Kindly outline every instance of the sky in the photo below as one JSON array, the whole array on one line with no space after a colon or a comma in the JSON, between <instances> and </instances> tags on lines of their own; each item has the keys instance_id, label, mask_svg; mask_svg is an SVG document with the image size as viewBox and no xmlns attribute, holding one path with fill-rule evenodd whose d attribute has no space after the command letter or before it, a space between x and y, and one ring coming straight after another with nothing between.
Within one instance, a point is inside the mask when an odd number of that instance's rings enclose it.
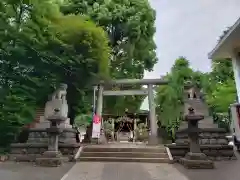
<instances>
[{"instance_id":1,"label":"sky","mask_svg":"<svg viewBox=\"0 0 240 180\"><path fill-rule=\"evenodd\" d=\"M146 72L144 78L160 78L161 75L165 75L169 71L175 60L180 56L186 57L189 61L192 68L205 72L210 71L211 69L211 60L209 60L207 55L214 47L219 37L226 28L234 24L240 16L240 0L150 0L151 5L155 9L157 14L155 23L156 29L155 37L154 38L157 45L157 55L159 60L152 72ZM145 99L142 106L142 109L148 109L148 100Z\"/></svg>"}]
</instances>

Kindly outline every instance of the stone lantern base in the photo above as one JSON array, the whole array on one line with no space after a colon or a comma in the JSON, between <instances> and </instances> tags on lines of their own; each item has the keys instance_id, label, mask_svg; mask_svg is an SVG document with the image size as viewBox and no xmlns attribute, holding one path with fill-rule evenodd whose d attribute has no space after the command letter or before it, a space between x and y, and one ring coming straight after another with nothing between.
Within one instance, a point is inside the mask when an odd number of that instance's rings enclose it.
<instances>
[{"instance_id":1,"label":"stone lantern base","mask_svg":"<svg viewBox=\"0 0 240 180\"><path fill-rule=\"evenodd\" d=\"M46 167L56 167L61 166L63 162L63 158L61 152L57 151L47 151L45 152L44 152L43 156L39 158L36 159L36 165Z\"/></svg>"},{"instance_id":2,"label":"stone lantern base","mask_svg":"<svg viewBox=\"0 0 240 180\"><path fill-rule=\"evenodd\" d=\"M214 162L206 158L208 157L203 153L194 153L190 152L186 154L185 157L180 159L180 162L185 168L190 169L214 169Z\"/></svg>"}]
</instances>

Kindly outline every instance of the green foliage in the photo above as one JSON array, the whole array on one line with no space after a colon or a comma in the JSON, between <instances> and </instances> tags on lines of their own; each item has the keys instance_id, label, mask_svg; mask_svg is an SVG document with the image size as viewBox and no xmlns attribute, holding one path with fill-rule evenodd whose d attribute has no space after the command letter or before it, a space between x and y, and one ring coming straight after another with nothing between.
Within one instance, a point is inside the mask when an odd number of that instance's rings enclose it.
<instances>
[{"instance_id":1,"label":"green foliage","mask_svg":"<svg viewBox=\"0 0 240 180\"><path fill-rule=\"evenodd\" d=\"M4 146L13 141L23 125L31 122L34 118L36 108L43 107L46 101L48 96L59 83L63 82L68 84L68 100L71 120L75 118L76 114L81 111L89 111L91 101L89 98L89 83L98 76L105 79L109 74L109 57L111 49L108 45L109 41L107 35L103 29L99 27L86 16L78 16L72 15L64 16L59 9L59 3L51 0L18 1L12 1L4 0L0 2L0 56L1 60L0 64L1 68L0 81L1 92L0 104L1 108L0 115L0 145Z\"/></svg>"},{"instance_id":2,"label":"green foliage","mask_svg":"<svg viewBox=\"0 0 240 180\"><path fill-rule=\"evenodd\" d=\"M138 124L138 125L135 131L137 140L142 141L147 141L148 137L149 132L148 134L148 128L146 124L145 123L142 123Z\"/></svg>"},{"instance_id":3,"label":"green foliage","mask_svg":"<svg viewBox=\"0 0 240 180\"><path fill-rule=\"evenodd\" d=\"M85 0L69 0L62 7L62 11L66 14L76 14L80 16L85 15L90 16L93 21L103 28L107 33L110 40L111 51L110 74L113 79L130 78L143 78L144 70L151 70L157 61L155 49L157 48L153 40L153 38L155 31L154 23L155 19L155 12L151 7L147 0L138 1L136 0L113 0L109 1L97 0L93 0L89 1ZM104 103L104 108L107 112L123 114L125 108L127 108L131 111L135 112L139 109L144 98L141 96L130 96L126 97L106 97ZM141 88L137 87L130 86L129 89Z\"/></svg>"},{"instance_id":4,"label":"green foliage","mask_svg":"<svg viewBox=\"0 0 240 180\"><path fill-rule=\"evenodd\" d=\"M229 104L233 103L236 98L236 90L234 80L228 80L222 84L218 83L215 87L211 94L207 94L206 99L207 103L213 107L215 112L221 112L219 113L228 112Z\"/></svg>"},{"instance_id":5,"label":"green foliage","mask_svg":"<svg viewBox=\"0 0 240 180\"><path fill-rule=\"evenodd\" d=\"M182 119L183 111L183 92L184 84L189 82L194 85L201 89L206 96L202 96L209 106L212 115L215 120L215 122L219 124L219 127L229 128L230 121L228 115L228 111L229 105L235 101L236 97L236 91L233 72L231 59L216 59L212 61L212 71L208 73L203 73L199 71L193 71L189 66L188 62L185 58L181 57L175 61L175 63L171 69L171 72L163 78L169 81L169 85L159 87L157 90L157 95L156 99L157 107L157 113L162 126L166 128L169 133L174 135L175 131L178 127Z\"/></svg>"},{"instance_id":6,"label":"green foliage","mask_svg":"<svg viewBox=\"0 0 240 180\"><path fill-rule=\"evenodd\" d=\"M232 67L232 63L231 59L216 59L212 61L212 66L211 79L216 83L221 83L225 82L229 79L234 79L234 76Z\"/></svg>"},{"instance_id":7,"label":"green foliage","mask_svg":"<svg viewBox=\"0 0 240 180\"><path fill-rule=\"evenodd\" d=\"M235 101L237 96L232 65L231 59L216 59L212 61L212 71L209 73L204 74L203 78L202 79L202 88L205 94L205 99L208 104L215 121L219 126L228 130L229 130L230 120L228 116L228 111L230 104L231 104Z\"/></svg>"},{"instance_id":8,"label":"green foliage","mask_svg":"<svg viewBox=\"0 0 240 180\"><path fill-rule=\"evenodd\" d=\"M124 1L115 0L113 1L85 1L81 0L75 1L43 0L24 1L20 0L1 0L0 5L0 59L1 72L0 91L1 95L0 102L1 107L0 116L0 139L1 145L6 145L13 141L23 125L28 123L33 120L36 108L43 107L49 94L57 87L59 83L66 83L68 86L68 101L71 120L75 119L81 125L85 125L86 121L76 116L79 114L87 114L92 108L92 91L91 82L97 79L120 78L142 78L145 70L151 70L156 61L155 45L153 38L155 31L154 25L155 13L150 6L147 0L139 2L134 0ZM144 97L121 97L110 100L106 100L105 104L109 110L128 108L126 104L133 107L133 111L139 108ZM132 88L141 88L139 87L129 87ZM60 6L64 7L60 10Z\"/></svg>"},{"instance_id":9,"label":"green foliage","mask_svg":"<svg viewBox=\"0 0 240 180\"><path fill-rule=\"evenodd\" d=\"M11 91L2 99L1 103L0 120L0 146L5 147L14 140L20 131L19 127L21 127L25 124L31 122L34 116L35 111L34 107L36 107L31 102L28 97L24 96L23 94L18 91L16 92Z\"/></svg>"},{"instance_id":10,"label":"green foliage","mask_svg":"<svg viewBox=\"0 0 240 180\"><path fill-rule=\"evenodd\" d=\"M231 121L229 117L229 114L227 113L216 113L214 117L215 117L217 123L219 128L223 128L226 129L227 132L229 132L231 123Z\"/></svg>"},{"instance_id":11,"label":"green foliage","mask_svg":"<svg viewBox=\"0 0 240 180\"><path fill-rule=\"evenodd\" d=\"M228 112L228 108L230 104L234 102L236 98L236 91L232 66L232 63L230 59L217 59L212 61L212 71L204 76L203 81L202 86L204 91L206 95L206 100L213 111L217 113L224 113Z\"/></svg>"},{"instance_id":12,"label":"green foliage","mask_svg":"<svg viewBox=\"0 0 240 180\"><path fill-rule=\"evenodd\" d=\"M175 135L175 131L179 126L182 119L183 112L184 88L185 82L191 81L193 72L189 67L189 62L185 58L181 57L175 61L175 63L172 68L170 73L166 76L163 78L168 81L169 81L169 85L161 86L157 88L156 102L157 106L156 111L158 115L160 122L161 126L166 127L167 131L171 132L171 134Z\"/></svg>"},{"instance_id":13,"label":"green foliage","mask_svg":"<svg viewBox=\"0 0 240 180\"><path fill-rule=\"evenodd\" d=\"M74 125L75 123L76 127L81 128L87 128L87 126L89 126L92 122L92 115L82 114L77 116L76 116L74 120Z\"/></svg>"},{"instance_id":14,"label":"green foliage","mask_svg":"<svg viewBox=\"0 0 240 180\"><path fill-rule=\"evenodd\" d=\"M104 120L103 124L104 128L104 131L107 137L111 137L112 136L112 132L114 132L114 129L113 128L111 119L107 119L109 120Z\"/></svg>"}]
</instances>

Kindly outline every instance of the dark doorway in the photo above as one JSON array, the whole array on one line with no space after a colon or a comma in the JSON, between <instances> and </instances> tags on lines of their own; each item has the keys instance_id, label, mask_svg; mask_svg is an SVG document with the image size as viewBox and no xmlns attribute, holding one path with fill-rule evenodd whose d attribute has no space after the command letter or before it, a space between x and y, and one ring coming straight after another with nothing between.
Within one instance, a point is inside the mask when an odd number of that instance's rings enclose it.
<instances>
[{"instance_id":1,"label":"dark doorway","mask_svg":"<svg viewBox=\"0 0 240 180\"><path fill-rule=\"evenodd\" d=\"M128 122L117 122L119 123L115 123L115 128L116 126L115 131L122 132L131 132L129 131L133 130L133 124Z\"/></svg>"},{"instance_id":2,"label":"dark doorway","mask_svg":"<svg viewBox=\"0 0 240 180\"><path fill-rule=\"evenodd\" d=\"M193 97L195 100L197 97L195 91Z\"/></svg>"}]
</instances>

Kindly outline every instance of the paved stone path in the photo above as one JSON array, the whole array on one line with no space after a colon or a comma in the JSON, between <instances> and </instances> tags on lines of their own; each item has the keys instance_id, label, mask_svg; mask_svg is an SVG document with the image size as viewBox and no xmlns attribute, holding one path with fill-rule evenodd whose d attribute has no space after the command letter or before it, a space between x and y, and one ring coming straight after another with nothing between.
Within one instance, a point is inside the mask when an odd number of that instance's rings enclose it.
<instances>
[{"instance_id":1,"label":"paved stone path","mask_svg":"<svg viewBox=\"0 0 240 180\"><path fill-rule=\"evenodd\" d=\"M171 164L160 164L140 163L115 163L107 162L109 163L99 162L94 163L90 162L80 162L75 164L71 170L61 179L64 180L177 180L189 180Z\"/></svg>"},{"instance_id":2,"label":"paved stone path","mask_svg":"<svg viewBox=\"0 0 240 180\"><path fill-rule=\"evenodd\" d=\"M49 168L37 167L30 163L22 163L8 162L0 163L0 180L24 180L28 179L35 180L204 180L210 180L214 179L221 180L240 180L240 173L239 169L240 165L240 160L235 161L228 161L216 162L216 169L210 170L190 170L184 169L181 165L177 164L172 165L170 164L158 164L136 163L108 163L92 162L66 163L62 166L57 168Z\"/></svg>"},{"instance_id":3,"label":"paved stone path","mask_svg":"<svg viewBox=\"0 0 240 180\"><path fill-rule=\"evenodd\" d=\"M190 170L186 169L179 164L178 164L173 165L181 172L186 175L189 179L190 180L214 180L212 179L219 180L240 180L240 171L239 169L240 165L240 161L238 160L236 161L229 161L215 162L215 164L216 168L207 170L208 169L202 170Z\"/></svg>"},{"instance_id":4,"label":"paved stone path","mask_svg":"<svg viewBox=\"0 0 240 180\"><path fill-rule=\"evenodd\" d=\"M240 163L240 157L239 153L236 152L236 155L238 160L228 161L223 161L215 162L215 169L203 170L190 170L186 169L182 166L179 164L174 164L174 168L175 167L181 172L189 178L189 180L214 180L212 179L219 180L240 180L240 169L239 171Z\"/></svg>"},{"instance_id":5,"label":"paved stone path","mask_svg":"<svg viewBox=\"0 0 240 180\"><path fill-rule=\"evenodd\" d=\"M30 163L23 163L9 162L11 161L8 162L0 163L0 179L3 180L60 180L64 174L68 172L74 164L75 163L65 163L63 166L55 168L51 168L37 167Z\"/></svg>"}]
</instances>

